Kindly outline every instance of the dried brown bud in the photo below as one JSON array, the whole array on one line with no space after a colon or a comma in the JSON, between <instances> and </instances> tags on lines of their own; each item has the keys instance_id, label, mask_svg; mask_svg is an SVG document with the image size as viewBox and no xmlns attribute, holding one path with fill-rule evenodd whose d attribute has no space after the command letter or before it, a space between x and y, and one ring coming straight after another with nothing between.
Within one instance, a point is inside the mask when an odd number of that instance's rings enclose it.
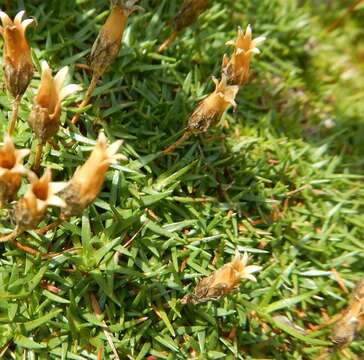
<instances>
[{"instance_id":1,"label":"dried brown bud","mask_svg":"<svg viewBox=\"0 0 364 360\"><path fill-rule=\"evenodd\" d=\"M172 21L172 26L175 31L178 32L194 23L201 14L207 9L208 5L208 0L184 0L182 5L178 12L175 16Z\"/></svg>"},{"instance_id":2,"label":"dried brown bud","mask_svg":"<svg viewBox=\"0 0 364 360\"><path fill-rule=\"evenodd\" d=\"M259 37L253 40L252 39L252 32L249 24L245 32L239 27L238 32L238 38L234 41L229 41L225 44L235 46L235 48L230 60L227 55L224 55L222 67L223 72L227 75L227 83L235 85L241 85L247 81L249 77L250 63L252 55L260 52L256 46L264 41L266 37Z\"/></svg>"},{"instance_id":3,"label":"dried brown bud","mask_svg":"<svg viewBox=\"0 0 364 360\"><path fill-rule=\"evenodd\" d=\"M86 207L95 200L99 193L104 180L105 175L110 165L114 163L119 159L126 159L122 154L116 154L123 141L119 140L108 146L105 135L101 132L93 150L86 162L76 170L72 178L68 183L66 187L59 195L66 202L66 207L63 211L63 215L67 217L81 214Z\"/></svg>"},{"instance_id":4,"label":"dried brown bud","mask_svg":"<svg viewBox=\"0 0 364 360\"><path fill-rule=\"evenodd\" d=\"M33 69L30 49L25 36L26 28L35 20L31 19L27 19L22 21L25 11L19 12L15 17L13 22L5 12L0 11L0 16L2 24L0 28L0 32L4 39L3 63L5 84L8 90L15 99L22 96L28 86L33 74Z\"/></svg>"},{"instance_id":5,"label":"dried brown bud","mask_svg":"<svg viewBox=\"0 0 364 360\"><path fill-rule=\"evenodd\" d=\"M178 32L194 23L201 14L207 9L208 5L208 0L184 0L182 5L178 12L174 17L171 22L171 26L173 30L171 34L163 43L158 49L158 53L163 51L170 46L177 36Z\"/></svg>"},{"instance_id":6,"label":"dried brown bud","mask_svg":"<svg viewBox=\"0 0 364 360\"><path fill-rule=\"evenodd\" d=\"M201 101L191 115L189 119L186 132L194 133L205 132L209 127L217 124L221 118L226 109L230 106L236 107L235 97L239 89L238 86L227 85L224 73L220 82L215 78L213 78L215 85L215 91Z\"/></svg>"},{"instance_id":7,"label":"dried brown bud","mask_svg":"<svg viewBox=\"0 0 364 360\"><path fill-rule=\"evenodd\" d=\"M21 175L27 174L27 170L22 164L23 158L29 154L29 150L27 149L16 150L10 137L11 136L6 135L4 139L4 144L2 148L0 148L0 208L7 202L12 200L17 192L21 184Z\"/></svg>"},{"instance_id":8,"label":"dried brown bud","mask_svg":"<svg viewBox=\"0 0 364 360\"><path fill-rule=\"evenodd\" d=\"M41 80L37 95L35 98L33 106L28 118L28 122L33 131L38 139L39 143L44 144L49 139L56 134L58 130L61 111L61 102L64 98L81 89L80 86L73 84L63 86L66 77L68 73L68 67L62 68L53 78L52 73L47 62L43 60L42 67Z\"/></svg>"},{"instance_id":9,"label":"dried brown bud","mask_svg":"<svg viewBox=\"0 0 364 360\"><path fill-rule=\"evenodd\" d=\"M201 280L197 285L193 293L185 296L181 301L184 303L190 302L196 304L212 300L216 300L236 289L239 285L240 281L244 278L256 281L256 278L251 274L258 271L262 268L254 265L246 266L248 261L248 256L246 252L242 258L237 250L233 260L214 272L209 276Z\"/></svg>"},{"instance_id":10,"label":"dried brown bud","mask_svg":"<svg viewBox=\"0 0 364 360\"><path fill-rule=\"evenodd\" d=\"M330 337L336 348L343 348L348 345L354 340L355 336L364 326L364 278L359 281L359 282L354 290L348 305L344 312L342 317L335 325L333 329Z\"/></svg>"},{"instance_id":11,"label":"dried brown bud","mask_svg":"<svg viewBox=\"0 0 364 360\"><path fill-rule=\"evenodd\" d=\"M64 208L65 204L58 196L55 195L54 187L51 183L51 172L48 168L40 179L33 173L29 173L30 184L27 191L22 198L20 198L15 207L15 217L17 228L23 230L34 229L44 217L46 213L47 207L51 205Z\"/></svg>"},{"instance_id":12,"label":"dried brown bud","mask_svg":"<svg viewBox=\"0 0 364 360\"><path fill-rule=\"evenodd\" d=\"M122 36L124 31L127 20L130 14L139 8L134 4L139 0L130 0L123 3L120 1L115 1L110 13L105 23L101 28L97 38L93 44L89 60L91 69L99 76L100 76L104 73L114 60L118 54L120 48Z\"/></svg>"}]
</instances>

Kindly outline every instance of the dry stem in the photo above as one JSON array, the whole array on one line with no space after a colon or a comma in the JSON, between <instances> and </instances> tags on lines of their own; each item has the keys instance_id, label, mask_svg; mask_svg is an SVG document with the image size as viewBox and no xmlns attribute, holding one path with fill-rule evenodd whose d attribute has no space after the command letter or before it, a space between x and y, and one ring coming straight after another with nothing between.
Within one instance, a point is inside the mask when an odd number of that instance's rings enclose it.
<instances>
[{"instance_id":1,"label":"dry stem","mask_svg":"<svg viewBox=\"0 0 364 360\"><path fill-rule=\"evenodd\" d=\"M61 216L61 217L54 221L54 222L39 229L37 229L36 228L35 233L39 235L43 235L48 232L48 231L53 229L57 227L63 222L67 219L65 218Z\"/></svg>"},{"instance_id":2,"label":"dry stem","mask_svg":"<svg viewBox=\"0 0 364 360\"><path fill-rule=\"evenodd\" d=\"M0 237L0 243L5 242L11 241L15 240L16 237L22 233L24 232L18 228L15 228L10 234Z\"/></svg>"},{"instance_id":3,"label":"dry stem","mask_svg":"<svg viewBox=\"0 0 364 360\"><path fill-rule=\"evenodd\" d=\"M164 50L170 46L172 42L176 39L177 35L177 31L173 31L171 34L160 46L157 51L159 53L163 52Z\"/></svg>"},{"instance_id":4,"label":"dry stem","mask_svg":"<svg viewBox=\"0 0 364 360\"><path fill-rule=\"evenodd\" d=\"M80 109L84 108L89 102L92 96L92 94L96 87L97 83L98 80L100 76L98 73L94 72L90 83L83 100L78 107ZM77 124L78 121L80 116L80 112L76 113L78 114L75 114L71 121L72 121L72 124Z\"/></svg>"},{"instance_id":5,"label":"dry stem","mask_svg":"<svg viewBox=\"0 0 364 360\"><path fill-rule=\"evenodd\" d=\"M169 154L178 146L184 142L190 137L191 133L190 131L186 130L183 134L176 142L165 149L161 152L165 155Z\"/></svg>"},{"instance_id":6,"label":"dry stem","mask_svg":"<svg viewBox=\"0 0 364 360\"><path fill-rule=\"evenodd\" d=\"M39 141L36 147L35 159L34 160L33 170L38 174L38 173L40 166L41 159L42 155L43 149L44 144L40 142Z\"/></svg>"},{"instance_id":7,"label":"dry stem","mask_svg":"<svg viewBox=\"0 0 364 360\"><path fill-rule=\"evenodd\" d=\"M352 3L341 16L340 16L327 28L327 32L331 32L337 28L344 19L346 17L352 13L355 9L363 0L354 0Z\"/></svg>"},{"instance_id":8,"label":"dry stem","mask_svg":"<svg viewBox=\"0 0 364 360\"><path fill-rule=\"evenodd\" d=\"M8 134L11 135L12 135L13 132L16 125L17 117L20 103L21 99L21 96L17 96L14 100L12 106L12 112L11 119L8 126Z\"/></svg>"}]
</instances>

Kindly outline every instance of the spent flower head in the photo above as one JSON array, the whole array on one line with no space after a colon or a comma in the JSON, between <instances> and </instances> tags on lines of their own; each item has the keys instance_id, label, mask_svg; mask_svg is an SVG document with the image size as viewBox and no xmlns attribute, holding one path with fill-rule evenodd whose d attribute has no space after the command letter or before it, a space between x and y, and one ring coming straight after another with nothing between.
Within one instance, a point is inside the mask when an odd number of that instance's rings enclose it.
<instances>
[{"instance_id":1,"label":"spent flower head","mask_svg":"<svg viewBox=\"0 0 364 360\"><path fill-rule=\"evenodd\" d=\"M101 189L107 171L110 165L115 163L121 159L127 159L121 154L116 154L122 143L122 140L116 141L110 145L107 144L107 140L104 133L100 133L95 146L89 157L83 165L77 168L72 178L67 184L66 188L59 194L63 198L67 205L63 211L64 216L72 216L81 214L86 207L96 199Z\"/></svg>"},{"instance_id":2,"label":"spent flower head","mask_svg":"<svg viewBox=\"0 0 364 360\"><path fill-rule=\"evenodd\" d=\"M233 291L239 286L241 279L248 279L256 282L256 277L252 274L260 270L261 266L251 265L247 266L248 260L248 254L245 252L242 258L237 249L234 258L232 261L226 264L221 268L217 270L207 277L202 279L197 285L193 293L187 295L182 299L182 303L190 302L196 304L212 300L216 300Z\"/></svg>"},{"instance_id":3,"label":"spent flower head","mask_svg":"<svg viewBox=\"0 0 364 360\"><path fill-rule=\"evenodd\" d=\"M51 183L51 171L48 167L42 177L38 179L37 175L31 172L29 174L29 179L30 183L26 192L23 197L20 198L15 207L15 218L18 229L26 230L29 229L34 229L45 216L48 206L64 207L65 205L62 199L55 195L56 191L53 189L58 187Z\"/></svg>"},{"instance_id":4,"label":"spent flower head","mask_svg":"<svg viewBox=\"0 0 364 360\"><path fill-rule=\"evenodd\" d=\"M118 54L120 47L123 34L127 20L130 14L141 8L134 5L140 0L130 0L125 2L120 0L113 0L111 11L104 24L101 28L97 37L92 47L90 56L89 58L90 66L93 72L100 76L104 73L114 60Z\"/></svg>"},{"instance_id":5,"label":"spent flower head","mask_svg":"<svg viewBox=\"0 0 364 360\"><path fill-rule=\"evenodd\" d=\"M27 149L16 150L14 145L9 135L5 135L4 139L3 146L0 150L0 208L7 202L12 200L18 191L21 184L21 179L22 175L27 174L28 170L24 167L22 163L24 158L31 152Z\"/></svg>"},{"instance_id":6,"label":"spent flower head","mask_svg":"<svg viewBox=\"0 0 364 360\"><path fill-rule=\"evenodd\" d=\"M213 77L213 80L215 84L215 90L198 104L196 108L190 116L187 127L187 131L194 133L207 131L209 127L217 124L221 118L226 109L230 106L236 107L235 97L240 87L233 85L228 85L225 74L222 74L222 77L220 81Z\"/></svg>"},{"instance_id":7,"label":"spent flower head","mask_svg":"<svg viewBox=\"0 0 364 360\"><path fill-rule=\"evenodd\" d=\"M61 102L68 96L82 89L80 86L75 84L63 85L68 74L68 67L62 67L53 78L52 71L46 61L42 61L41 66L41 79L37 95L35 97L33 106L30 114L28 118L28 122L40 143L44 144L49 139L56 134L58 130L61 111Z\"/></svg>"},{"instance_id":8,"label":"spent flower head","mask_svg":"<svg viewBox=\"0 0 364 360\"><path fill-rule=\"evenodd\" d=\"M8 90L15 99L22 96L28 86L33 74L33 68L30 49L25 34L27 27L34 22L34 19L22 19L26 11L20 11L13 20L4 12L0 10L0 17L2 24L0 27L0 33L4 40L3 60L4 76L5 83Z\"/></svg>"},{"instance_id":9,"label":"spent flower head","mask_svg":"<svg viewBox=\"0 0 364 360\"><path fill-rule=\"evenodd\" d=\"M251 27L249 24L245 32L239 27L237 39L229 41L225 44L234 46L234 50L232 55L230 59L227 55L224 55L222 67L223 73L225 73L227 77L229 84L237 85L241 85L247 81L249 77L250 66L250 62L253 54L259 54L260 50L256 47L265 40L265 37L261 36L255 39L252 39L252 32Z\"/></svg>"},{"instance_id":10,"label":"spent flower head","mask_svg":"<svg viewBox=\"0 0 364 360\"><path fill-rule=\"evenodd\" d=\"M348 345L354 340L356 335L364 326L364 277L358 283L353 292L350 299L347 307L344 311L342 316L333 328L330 338L333 343L335 347L341 349Z\"/></svg>"}]
</instances>

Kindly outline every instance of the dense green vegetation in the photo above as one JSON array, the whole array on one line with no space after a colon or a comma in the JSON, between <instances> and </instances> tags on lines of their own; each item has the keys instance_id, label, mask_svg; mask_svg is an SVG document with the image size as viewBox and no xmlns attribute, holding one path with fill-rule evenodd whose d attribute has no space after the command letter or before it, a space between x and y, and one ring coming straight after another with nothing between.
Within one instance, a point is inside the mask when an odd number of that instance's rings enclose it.
<instances>
[{"instance_id":1,"label":"dense green vegetation","mask_svg":"<svg viewBox=\"0 0 364 360\"><path fill-rule=\"evenodd\" d=\"M364 4L360 5L331 32L326 30L348 7L352 1L246 0L211 0L209 8L192 27L181 32L171 47L160 55L155 50L170 33L165 23L177 12L181 0L140 0L139 5L145 9L130 16L118 58L99 82L91 104L76 127L69 122L82 98L82 92L67 99L62 116L62 126L56 138L59 149L45 148L42 167L50 166L57 181L67 181L88 156L101 128L110 140L125 139L121 151L129 159L111 167L98 200L79 218L74 217L42 237L30 230L17 240L42 252L64 252L55 258L46 260L23 252L10 243L0 244L0 353L6 359L95 359L103 346L103 359L112 358L101 320L105 320L120 358L125 359L235 359L316 359L330 344L330 326L318 328L347 305L349 295L339 285L334 268L350 293L364 273L364 189L363 185L364 145L364 37L363 32ZM87 87L91 77L80 64L85 64L93 42L108 13L108 2L104 0L20 0L11 2L8 12L12 18L20 8L37 19L37 26L29 29L28 36L36 69L35 75L21 103L20 118L13 139L18 148L34 147L32 134L26 121L39 80L40 60L46 59L54 70L69 64L73 82ZM160 151L180 137L190 113L198 101L213 89L212 75L219 77L222 55L230 51L225 42L235 38L238 25L244 27L251 23L254 36L263 35L268 38L260 47L262 53L253 59L250 80L239 92L236 111L229 109L221 124L203 135L192 137L170 155L161 156ZM250 263L264 267L257 275L257 283L243 279L239 290L218 301L196 305L180 303L179 299L192 291L199 279L230 261L236 248L249 253ZM332 354L333 359L355 359L364 352L364 341L359 337L342 352ZM11 99L4 88L0 93L0 130L5 134L11 107ZM7 210L0 210L1 233L13 228ZM102 312L102 318L96 316L90 300L91 293L95 295ZM307 331L302 333L279 321L278 314ZM58 217L57 209L49 212L45 225ZM27 184L25 180L20 192L24 193Z\"/></svg>"}]
</instances>

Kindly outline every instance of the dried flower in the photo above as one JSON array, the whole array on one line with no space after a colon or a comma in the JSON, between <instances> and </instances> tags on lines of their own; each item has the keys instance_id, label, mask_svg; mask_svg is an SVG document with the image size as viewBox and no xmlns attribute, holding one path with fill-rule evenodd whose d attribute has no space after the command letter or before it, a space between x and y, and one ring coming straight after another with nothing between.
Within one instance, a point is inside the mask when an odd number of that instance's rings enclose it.
<instances>
[{"instance_id":1,"label":"dried flower","mask_svg":"<svg viewBox=\"0 0 364 360\"><path fill-rule=\"evenodd\" d=\"M240 253L236 250L234 259L229 263L225 264L223 267L217 270L207 277L202 279L197 285L193 293L185 296L182 300L182 303L186 303L190 302L196 304L212 300L217 300L236 289L239 285L240 281L245 278L254 281L257 279L251 274L258 271L262 268L254 265L246 266L248 262L248 256L246 252L241 259Z\"/></svg>"},{"instance_id":2,"label":"dried flower","mask_svg":"<svg viewBox=\"0 0 364 360\"><path fill-rule=\"evenodd\" d=\"M12 200L17 192L21 184L21 175L27 174L27 170L22 164L23 158L29 154L29 150L27 149L16 150L11 139L9 135L4 136L4 144L2 148L0 148L0 208L4 206L5 203Z\"/></svg>"},{"instance_id":3,"label":"dried flower","mask_svg":"<svg viewBox=\"0 0 364 360\"><path fill-rule=\"evenodd\" d=\"M208 5L208 0L184 0L183 4L177 13L172 20L171 25L173 30L171 34L161 46L159 47L158 52L162 52L164 50L174 41L176 37L178 32L189 26L193 24L203 12L207 9Z\"/></svg>"},{"instance_id":4,"label":"dried flower","mask_svg":"<svg viewBox=\"0 0 364 360\"><path fill-rule=\"evenodd\" d=\"M38 141L38 143L34 167L35 171L38 171L43 147L46 142L57 133L60 124L61 106L61 101L68 96L82 89L79 85L71 84L64 86L64 82L68 72L68 67L63 67L53 78L51 69L46 61L42 61L41 68L42 66L41 80L37 95L35 98L33 106L28 118L28 122L34 133Z\"/></svg>"},{"instance_id":5,"label":"dried flower","mask_svg":"<svg viewBox=\"0 0 364 360\"><path fill-rule=\"evenodd\" d=\"M123 141L119 140L108 146L106 138L104 134L100 133L95 146L89 157L81 167L77 168L72 178L67 184L64 190L59 194L66 203L66 208L62 211L63 217L67 217L81 214L86 207L95 200L99 193L104 180L105 175L110 165L121 159L126 159L122 154L116 154Z\"/></svg>"},{"instance_id":6,"label":"dried flower","mask_svg":"<svg viewBox=\"0 0 364 360\"><path fill-rule=\"evenodd\" d=\"M28 19L21 21L26 11L20 11L15 17L13 22L5 12L0 11L0 16L2 24L0 28L0 32L4 39L4 77L7 89L14 98L22 96L28 86L33 74L33 69L30 49L25 36L26 28L33 23L34 19Z\"/></svg>"},{"instance_id":7,"label":"dried flower","mask_svg":"<svg viewBox=\"0 0 364 360\"><path fill-rule=\"evenodd\" d=\"M63 67L53 78L52 71L46 61L42 61L41 66L42 71L40 84L28 121L39 142L45 144L50 138L56 134L58 130L61 111L61 101L68 96L82 89L79 85L71 84L64 86L64 82L68 72L68 67Z\"/></svg>"},{"instance_id":8,"label":"dried flower","mask_svg":"<svg viewBox=\"0 0 364 360\"><path fill-rule=\"evenodd\" d=\"M174 150L177 146L187 139L191 135L207 131L209 127L217 124L221 119L226 109L230 106L236 107L235 97L240 87L233 85L227 85L226 77L223 73L220 83L217 79L213 77L213 80L215 84L215 90L198 104L196 108L190 116L184 135L174 144L173 144L163 151L164 154L167 154Z\"/></svg>"},{"instance_id":9,"label":"dried flower","mask_svg":"<svg viewBox=\"0 0 364 360\"><path fill-rule=\"evenodd\" d=\"M92 71L100 76L105 72L118 54L120 47L122 37L127 20L130 14L140 8L134 5L139 0L129 0L124 3L119 0L117 1L113 1L113 5L110 13L105 23L102 27L95 42L93 44L89 60Z\"/></svg>"},{"instance_id":10,"label":"dried flower","mask_svg":"<svg viewBox=\"0 0 364 360\"><path fill-rule=\"evenodd\" d=\"M110 13L105 23L102 27L92 47L89 59L90 67L93 72L92 78L84 97L83 101L79 104L79 108L85 107L89 102L98 80L108 68L117 56L119 52L121 41L127 20L130 14L141 8L134 5L138 0L127 0L125 3L121 0L112 0L113 5ZM77 123L81 114L77 112L72 119L73 124Z\"/></svg>"},{"instance_id":11,"label":"dried flower","mask_svg":"<svg viewBox=\"0 0 364 360\"><path fill-rule=\"evenodd\" d=\"M244 35L243 31L239 26L238 32L238 36L236 40L231 40L225 44L234 46L235 48L230 60L225 53L223 60L222 69L225 74L226 74L229 84L237 85L241 85L247 81L249 77L250 64L251 58L253 54L259 54L260 52L256 46L263 42L266 38L262 36L252 40L252 31L250 25L248 25Z\"/></svg>"},{"instance_id":12,"label":"dried flower","mask_svg":"<svg viewBox=\"0 0 364 360\"><path fill-rule=\"evenodd\" d=\"M348 305L344 312L342 317L335 325L333 329L330 337L336 348L340 349L350 344L354 340L355 336L364 326L364 277L359 282L354 290Z\"/></svg>"},{"instance_id":13,"label":"dried flower","mask_svg":"<svg viewBox=\"0 0 364 360\"><path fill-rule=\"evenodd\" d=\"M220 121L222 116L226 109L230 106L236 107L235 97L239 89L239 86L227 85L226 76L223 74L220 83L216 78L212 77L215 84L215 91L200 102L188 120L187 131L196 132L198 133L207 131L209 127L215 125Z\"/></svg>"},{"instance_id":14,"label":"dried flower","mask_svg":"<svg viewBox=\"0 0 364 360\"><path fill-rule=\"evenodd\" d=\"M48 206L64 207L65 205L62 199L55 195L56 191L52 190L55 186L51 182L51 172L48 168L40 179L33 173L29 173L30 186L22 198L20 198L15 207L15 216L18 232L30 229L34 229L44 217Z\"/></svg>"}]
</instances>

